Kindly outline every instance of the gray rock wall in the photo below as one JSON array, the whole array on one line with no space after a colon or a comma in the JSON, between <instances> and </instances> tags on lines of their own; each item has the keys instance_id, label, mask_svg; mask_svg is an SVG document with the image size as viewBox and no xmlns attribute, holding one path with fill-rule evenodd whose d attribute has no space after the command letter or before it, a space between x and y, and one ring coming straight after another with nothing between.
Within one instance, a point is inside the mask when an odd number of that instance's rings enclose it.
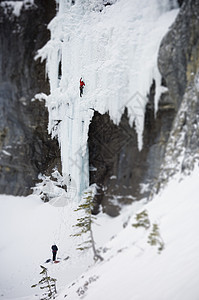
<instances>
[{"instance_id":1,"label":"gray rock wall","mask_svg":"<svg viewBox=\"0 0 199 300\"><path fill-rule=\"evenodd\" d=\"M196 75L199 59L199 0L189 0L188 1L184 1L179 14L171 29L165 37L162 42L160 47L158 63L160 71L164 79L169 90L169 93L176 108L177 111L180 105L187 86L191 81L195 73Z\"/></svg>"},{"instance_id":2,"label":"gray rock wall","mask_svg":"<svg viewBox=\"0 0 199 300\"><path fill-rule=\"evenodd\" d=\"M0 193L19 195L26 195L32 192L30 188L35 185L39 173L48 172L54 165L60 165L60 156L57 141L52 141L47 133L48 115L44 102L35 101L31 101L35 94L42 92L49 93L49 87L48 83L45 79L45 66L38 61L33 60L36 53L49 39L49 33L47 29L47 25L55 14L55 4L54 0L36 0L34 7L23 7L19 17L14 15L11 6L7 6L6 11L0 5L0 111Z\"/></svg>"},{"instance_id":3,"label":"gray rock wall","mask_svg":"<svg viewBox=\"0 0 199 300\"><path fill-rule=\"evenodd\" d=\"M165 80L169 90L170 97L176 107L176 116L168 142L164 159L162 163L160 175L154 187L152 194L162 188L176 172L180 172L184 174L189 174L199 160L199 144L198 140L199 134L199 127L198 125L199 115L199 67L199 1L198 0L183 1L182 8L177 18L170 31L163 40L160 48L159 59L159 67Z\"/></svg>"}]
</instances>

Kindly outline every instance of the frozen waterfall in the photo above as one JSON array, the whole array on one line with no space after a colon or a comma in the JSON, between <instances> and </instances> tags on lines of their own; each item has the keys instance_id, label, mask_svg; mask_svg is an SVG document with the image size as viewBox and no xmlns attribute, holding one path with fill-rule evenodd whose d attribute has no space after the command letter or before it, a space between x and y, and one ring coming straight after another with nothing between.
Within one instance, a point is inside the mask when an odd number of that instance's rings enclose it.
<instances>
[{"instance_id":1,"label":"frozen waterfall","mask_svg":"<svg viewBox=\"0 0 199 300\"><path fill-rule=\"evenodd\" d=\"M145 108L147 101L147 94L154 78L156 85L155 105L157 110L159 97L162 91L161 78L157 66L157 58L160 42L177 15L178 10L175 1L165 0L117 0L114 4L103 6L103 1L91 0L79 1L59 0L57 14L48 27L51 33L51 39L38 53L37 58L46 59L46 70L50 85L50 94L46 98L49 115L49 121L48 130L52 137L57 137L60 143L63 174L65 182L69 186L69 173L76 188L78 199L83 190L89 186L88 154L87 143L89 126L95 110L103 114L107 111L114 123L118 124L125 108L128 107L129 121L132 126L135 122L138 139L138 148L142 149L142 138ZM79 97L79 80L81 76L86 84L83 97Z\"/></svg>"}]
</instances>

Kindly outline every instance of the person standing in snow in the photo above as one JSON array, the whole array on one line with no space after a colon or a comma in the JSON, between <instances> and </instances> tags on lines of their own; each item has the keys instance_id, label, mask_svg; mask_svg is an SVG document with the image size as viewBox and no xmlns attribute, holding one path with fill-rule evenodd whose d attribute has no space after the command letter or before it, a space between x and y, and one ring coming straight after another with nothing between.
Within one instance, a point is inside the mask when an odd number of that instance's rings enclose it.
<instances>
[{"instance_id":1,"label":"person standing in snow","mask_svg":"<svg viewBox=\"0 0 199 300\"><path fill-rule=\"evenodd\" d=\"M71 175L70 173L68 177L69 183L71 183L72 179L71 180Z\"/></svg>"},{"instance_id":2,"label":"person standing in snow","mask_svg":"<svg viewBox=\"0 0 199 300\"><path fill-rule=\"evenodd\" d=\"M82 80L82 76L80 79L80 97L82 97L83 93L83 89L85 85L84 81Z\"/></svg>"},{"instance_id":3,"label":"person standing in snow","mask_svg":"<svg viewBox=\"0 0 199 300\"><path fill-rule=\"evenodd\" d=\"M55 245L54 245L50 248L52 249L53 257L53 261L57 260L56 259L56 255L58 250L58 247Z\"/></svg>"}]
</instances>

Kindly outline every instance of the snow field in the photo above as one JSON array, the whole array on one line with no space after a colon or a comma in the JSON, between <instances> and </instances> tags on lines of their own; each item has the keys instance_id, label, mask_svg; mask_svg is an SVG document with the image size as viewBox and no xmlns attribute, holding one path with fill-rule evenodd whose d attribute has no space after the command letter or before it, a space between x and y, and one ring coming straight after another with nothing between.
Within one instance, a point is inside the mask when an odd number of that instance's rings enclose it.
<instances>
[{"instance_id":1,"label":"snow field","mask_svg":"<svg viewBox=\"0 0 199 300\"><path fill-rule=\"evenodd\" d=\"M57 286L58 290L62 289L71 282L87 270L88 266L94 264L92 250L81 252L76 250L77 246L87 240L87 235L77 238L70 236L78 232L73 226L77 223L77 219L81 215L73 210L77 209L77 204L66 201L65 206L58 207L56 203L44 203L38 196L34 195L26 197L19 197L0 195L0 234L1 238L0 249L0 295L3 300L14 299L12 300L23 299L38 299L42 291L37 288L31 289L31 285L38 283L41 278L40 273L41 270L40 265L47 267L50 276L57 279ZM109 240L112 235L122 228L122 217L118 219L113 220L109 217L101 214L97 223L96 228L97 236L96 241L99 247ZM45 263L47 259L52 258L51 247L55 243L59 247L57 258L62 259L59 264ZM67 256L69 256L69 260L63 261ZM105 230L108 225L109 231Z\"/></svg>"},{"instance_id":2,"label":"snow field","mask_svg":"<svg viewBox=\"0 0 199 300\"><path fill-rule=\"evenodd\" d=\"M1 213L0 228L1 243L0 252L0 262L1 266L0 279L0 289L3 299L14 299L20 297L38 293L38 289L30 289L31 285L38 282L41 279L39 274L40 270L40 265L49 266L52 278L55 271L60 270L55 276L59 278L59 272L62 272L63 266L68 264L68 261L61 262L60 266L48 264L44 264L48 258L52 258L51 249L52 244L57 243L59 250L57 255L63 259L69 255L73 261L72 265L75 264L73 258L75 253L75 261L79 259L75 249L77 245L76 240L69 235L73 233L72 225L76 223L76 216L73 212L73 208L69 205L66 207L57 207L53 206L48 203L43 203L37 196L19 197L5 196L1 195L0 200ZM81 269L84 270L84 264L88 264L91 260L89 256L86 258L87 255L82 255L80 258L81 263L77 269L77 266L71 267L71 271L63 277L64 283L68 276L71 281ZM63 280L59 279L59 285Z\"/></svg>"},{"instance_id":3,"label":"snow field","mask_svg":"<svg viewBox=\"0 0 199 300\"><path fill-rule=\"evenodd\" d=\"M37 289L31 289L30 286L40 280L40 265L47 266L50 277L57 278L58 300L63 299L65 295L72 300L82 299L78 295L78 291L84 291L84 299L100 299L130 300L134 299L165 300L171 299L180 300L198 300L199 292L198 284L199 276L199 260L198 251L199 247L198 232L199 219L198 184L199 170L198 166L190 176L183 178L177 176L168 184L166 188L149 203L144 199L125 208L120 216L116 218L109 217L101 212L97 217L94 227L94 237L104 259L102 263L93 263L93 255L91 250L83 252L76 251L77 245L85 240L86 236L79 239L69 236L76 232L73 226L77 221L78 214L74 212L77 204L68 202L64 207L57 207L48 203L44 203L35 195L24 197L0 196L0 234L1 238L0 255L0 292L2 300L31 300L38 299L41 292ZM154 223L158 224L160 234L164 243L165 248L159 254L156 246L149 245L148 238ZM147 210L151 226L147 230L143 228L135 228L131 225L136 223L135 214ZM58 256L61 260L60 264L44 264L45 260L51 257L51 246L55 242L59 248ZM64 261L67 256L71 256L68 260Z\"/></svg>"},{"instance_id":4,"label":"snow field","mask_svg":"<svg viewBox=\"0 0 199 300\"><path fill-rule=\"evenodd\" d=\"M192 175L179 183L179 178L175 178L161 194L156 196L153 201L143 206L141 210L146 209L148 213L151 224L157 223L159 227L160 233L165 245L165 249L158 255L157 247L149 245L147 241L151 229L146 230L143 228L133 228L132 224L136 222L133 215L127 227L118 233L116 237L106 244L108 251L103 255L106 261L94 267L76 282L76 286L65 289L58 298L58 300L63 299L67 293L69 299L73 300L78 299L77 294L78 287L81 287L84 291L84 295L83 299L90 300L94 299L99 300L103 299L128 300L142 300L146 299L153 300L166 300L170 299L181 300L186 300L190 299L197 300L199 296L199 289L198 285L199 275L199 257L198 255L199 243L197 236L199 223L198 216L199 211L198 192L198 183L199 171L197 167ZM91 281L86 289L85 283ZM98 278L92 282L90 278Z\"/></svg>"}]
</instances>

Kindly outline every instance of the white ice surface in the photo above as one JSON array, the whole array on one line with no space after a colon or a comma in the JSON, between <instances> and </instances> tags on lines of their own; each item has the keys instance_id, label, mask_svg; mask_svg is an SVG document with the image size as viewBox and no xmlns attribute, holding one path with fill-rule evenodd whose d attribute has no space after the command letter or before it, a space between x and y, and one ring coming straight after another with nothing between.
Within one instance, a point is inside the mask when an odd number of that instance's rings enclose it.
<instances>
[{"instance_id":1,"label":"white ice surface","mask_svg":"<svg viewBox=\"0 0 199 300\"><path fill-rule=\"evenodd\" d=\"M114 123L118 124L125 108L128 107L129 121L131 125L135 122L138 139L138 148L142 149L142 141L145 107L151 84L155 80L156 84L155 107L158 108L158 100L162 90L161 84L161 78L157 65L157 59L160 42L177 15L179 9L171 9L170 0L120 0L111 6L107 6L100 12L94 9L96 0L84 1L78 0L71 6L67 0L60 0L57 16L51 21L48 27L51 32L51 39L38 53L37 58L46 59L46 71L49 78L51 92L46 101L49 113L49 124L48 129L53 137L58 137L61 149L61 155L63 171L66 181L69 173L75 181L77 189L77 198L79 199L82 191L88 187L88 154L87 143L89 126L95 110L103 114L107 111ZM82 75L85 85L83 97L79 98L79 80ZM57 120L61 121L57 126ZM61 68L61 74L58 73Z\"/></svg>"}]
</instances>

